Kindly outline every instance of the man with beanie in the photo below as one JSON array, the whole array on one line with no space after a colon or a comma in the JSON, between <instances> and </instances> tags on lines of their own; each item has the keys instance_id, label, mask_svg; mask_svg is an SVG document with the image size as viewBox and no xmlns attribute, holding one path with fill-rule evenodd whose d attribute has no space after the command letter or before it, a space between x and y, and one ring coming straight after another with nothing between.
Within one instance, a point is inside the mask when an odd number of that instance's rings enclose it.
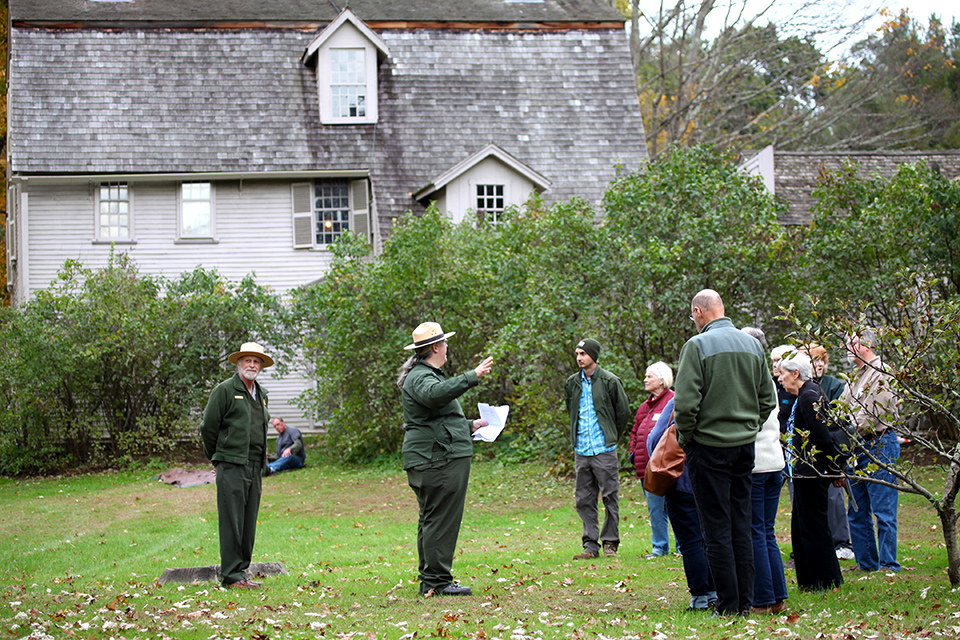
<instances>
[{"instance_id":1,"label":"man with beanie","mask_svg":"<svg viewBox=\"0 0 960 640\"><path fill-rule=\"evenodd\" d=\"M570 436L575 454L576 487L575 492L576 509L583 523L582 543L584 552L575 555L573 559L587 559L599 557L601 545L605 556L615 556L619 543L619 513L618 509L619 465L616 449L617 442L630 423L631 411L620 378L596 365L602 348L595 339L583 339L576 345L575 354L580 371L570 376L565 382L565 399L570 421ZM598 522L599 509L597 502L598 494L602 496L605 510L604 524L601 532Z\"/></svg>"}]
</instances>

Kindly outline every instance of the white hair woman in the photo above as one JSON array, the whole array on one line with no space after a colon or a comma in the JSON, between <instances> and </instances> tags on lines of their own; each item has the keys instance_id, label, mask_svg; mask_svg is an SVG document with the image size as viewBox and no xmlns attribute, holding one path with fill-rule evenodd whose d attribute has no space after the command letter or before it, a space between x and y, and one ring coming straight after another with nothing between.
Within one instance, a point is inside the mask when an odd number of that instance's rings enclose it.
<instances>
[{"instance_id":1,"label":"white hair woman","mask_svg":"<svg viewBox=\"0 0 960 640\"><path fill-rule=\"evenodd\" d=\"M836 477L841 473L836 461L838 454L827 424L826 401L813 379L813 368L809 357L802 353L792 352L781 359L779 379L784 388L797 397L788 420L788 432L792 434L794 496L791 527L797 582L800 590L819 591L839 588L843 581L828 523L828 488Z\"/></svg>"},{"instance_id":2,"label":"white hair woman","mask_svg":"<svg viewBox=\"0 0 960 640\"><path fill-rule=\"evenodd\" d=\"M668 402L674 397L672 370L665 362L655 362L646 369L644 381L645 390L651 395L638 408L630 442L630 457L635 466L636 472L642 484L648 459L647 437L659 418ZM643 557L648 558L663 556L669 554L669 542L668 519L664 506L664 498L644 490L652 529L652 551Z\"/></svg>"}]
</instances>

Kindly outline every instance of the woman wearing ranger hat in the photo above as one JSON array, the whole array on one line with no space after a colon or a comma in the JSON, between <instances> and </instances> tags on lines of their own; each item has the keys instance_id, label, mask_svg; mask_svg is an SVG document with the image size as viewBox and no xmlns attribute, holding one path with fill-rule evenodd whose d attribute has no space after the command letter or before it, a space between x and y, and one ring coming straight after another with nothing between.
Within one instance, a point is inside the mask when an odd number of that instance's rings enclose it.
<instances>
[{"instance_id":1,"label":"woman wearing ranger hat","mask_svg":"<svg viewBox=\"0 0 960 640\"><path fill-rule=\"evenodd\" d=\"M444 333L439 323L424 322L413 331L413 343L403 348L415 351L399 370L398 385L402 391L405 434L402 449L403 460L409 483L417 497L419 508L417 544L418 548L420 595L472 595L470 588L453 583L451 569L463 512L473 449L472 432L486 424L483 420L467 420L456 398L479 383L479 377L492 371L492 357L485 358L475 369L449 379L440 368L447 362L447 339L456 332Z\"/></svg>"}]
</instances>

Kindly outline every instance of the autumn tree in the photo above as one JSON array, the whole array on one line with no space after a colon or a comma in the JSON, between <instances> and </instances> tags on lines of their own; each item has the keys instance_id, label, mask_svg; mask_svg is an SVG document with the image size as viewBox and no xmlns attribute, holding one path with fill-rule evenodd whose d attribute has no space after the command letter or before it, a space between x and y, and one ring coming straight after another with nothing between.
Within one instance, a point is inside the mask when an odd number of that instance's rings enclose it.
<instances>
[{"instance_id":1,"label":"autumn tree","mask_svg":"<svg viewBox=\"0 0 960 640\"><path fill-rule=\"evenodd\" d=\"M831 42L830 48L840 47L870 15L856 15L845 2L812 1L792 4L790 14L778 9L775 2L758 6L740 0L727 4L709 0L690 3L661 4L654 11L642 10L638 0L633 0L630 8L632 53L650 155L655 156L670 145L716 144L722 147L755 148L806 138L824 97L815 79L822 73L828 59L815 43L821 38Z\"/></svg>"},{"instance_id":2,"label":"autumn tree","mask_svg":"<svg viewBox=\"0 0 960 640\"><path fill-rule=\"evenodd\" d=\"M879 32L854 45L849 59L823 73L824 110L817 116L820 126L809 141L823 149L838 148L863 150L893 148L922 149L952 149L960 146L960 26L955 20L948 30L934 14L925 26L904 10L894 16L888 16Z\"/></svg>"}]
</instances>

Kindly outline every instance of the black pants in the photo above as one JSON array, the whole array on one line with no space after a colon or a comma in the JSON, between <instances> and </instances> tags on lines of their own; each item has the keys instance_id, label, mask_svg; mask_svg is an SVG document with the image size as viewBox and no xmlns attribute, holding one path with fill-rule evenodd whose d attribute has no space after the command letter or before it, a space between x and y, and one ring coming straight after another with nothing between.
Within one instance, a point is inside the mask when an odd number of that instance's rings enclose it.
<instances>
[{"instance_id":1,"label":"black pants","mask_svg":"<svg viewBox=\"0 0 960 640\"><path fill-rule=\"evenodd\" d=\"M798 587L805 590L828 590L841 585L843 581L835 550L833 539L828 524L828 490L832 483L832 480L816 477L806 478L794 477L794 501L791 522L791 531Z\"/></svg>"},{"instance_id":2,"label":"black pants","mask_svg":"<svg viewBox=\"0 0 960 640\"><path fill-rule=\"evenodd\" d=\"M408 482L418 499L419 511L417 543L419 562L420 593L425 594L432 588L441 589L453 582L452 565L462 519L471 463L471 457L463 457L437 463L422 465L407 470Z\"/></svg>"},{"instance_id":3,"label":"black pants","mask_svg":"<svg viewBox=\"0 0 960 640\"><path fill-rule=\"evenodd\" d=\"M734 615L751 610L754 588L754 562L752 538L752 471L754 463L754 443L728 448L711 447L693 441L686 449L686 459L704 537L707 561L717 590L717 612L722 615Z\"/></svg>"}]
</instances>

